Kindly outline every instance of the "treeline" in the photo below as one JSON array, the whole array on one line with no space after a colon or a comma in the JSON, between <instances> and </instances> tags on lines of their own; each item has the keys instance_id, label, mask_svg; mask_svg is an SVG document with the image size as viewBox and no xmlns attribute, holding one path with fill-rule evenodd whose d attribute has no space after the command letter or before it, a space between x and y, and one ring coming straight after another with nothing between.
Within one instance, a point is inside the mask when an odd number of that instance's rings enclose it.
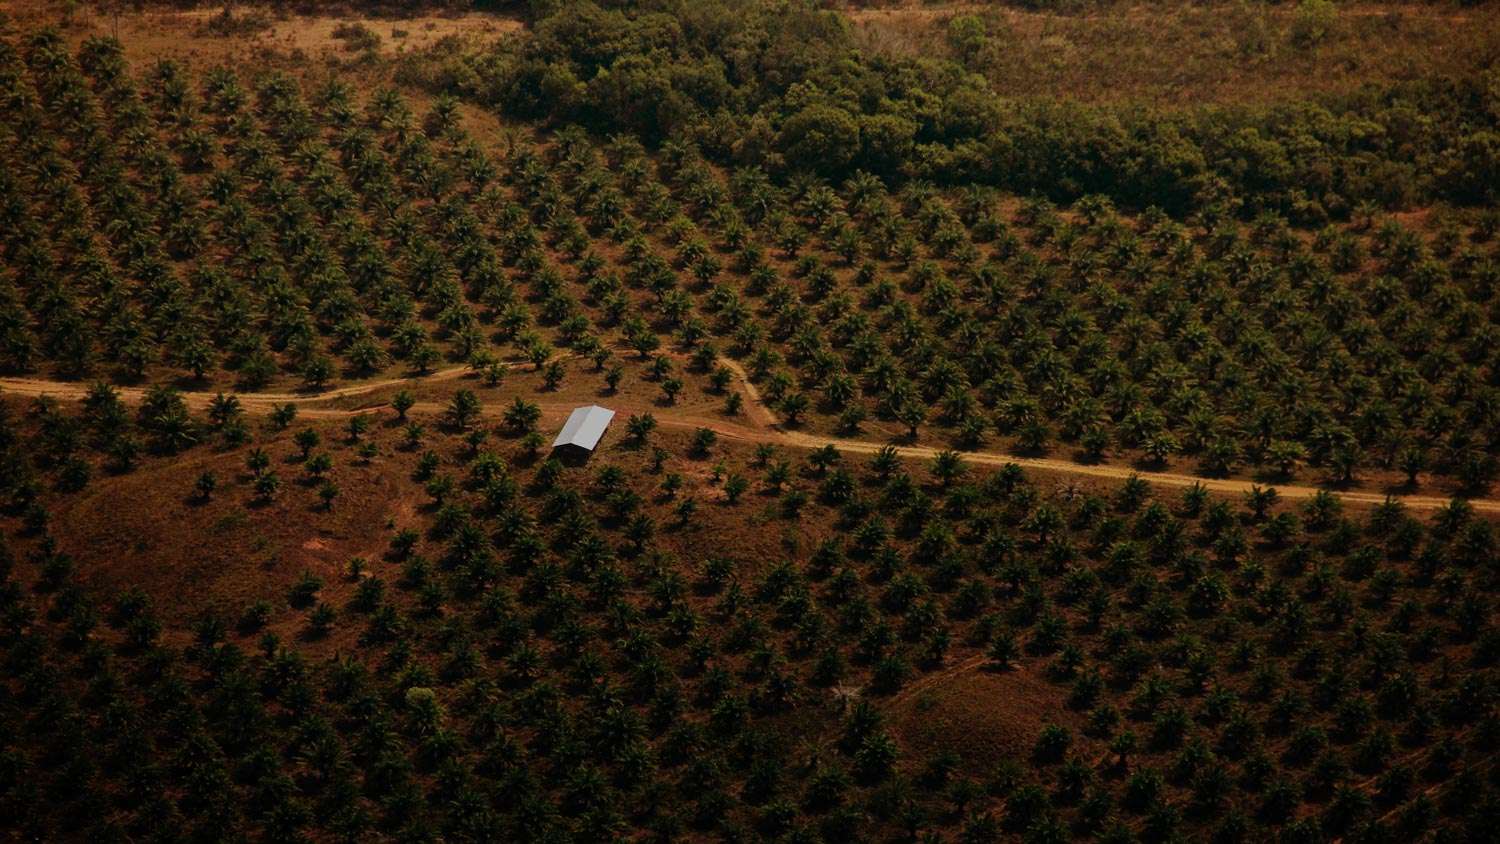
<instances>
[{"instance_id":1,"label":"treeline","mask_svg":"<svg viewBox=\"0 0 1500 844\"><path fill-rule=\"evenodd\" d=\"M760 0L590 2L583 0L533 2L531 29L488 50L409 69L434 86L468 95L515 117L584 124L604 133L635 133L651 143L670 137L690 139L716 160L838 179L860 169L889 178L989 184L1064 200L1100 193L1130 207L1155 205L1179 214L1212 204L1276 210L1307 226L1344 217L1363 201L1397 209L1437 199L1477 204L1494 199L1500 183L1500 87L1495 70L1465 78L1414 81L1330 100L1249 107L1211 106L1166 110L1119 103L1103 106L1013 98L949 59L869 55L857 49L845 19L812 3Z\"/></svg>"}]
</instances>

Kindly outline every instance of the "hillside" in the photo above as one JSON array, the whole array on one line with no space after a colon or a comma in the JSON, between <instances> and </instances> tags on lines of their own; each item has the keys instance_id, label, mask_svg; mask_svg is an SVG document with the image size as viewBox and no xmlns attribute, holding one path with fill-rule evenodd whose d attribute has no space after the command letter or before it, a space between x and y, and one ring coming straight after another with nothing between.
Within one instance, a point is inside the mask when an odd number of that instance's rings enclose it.
<instances>
[{"instance_id":1,"label":"hillside","mask_svg":"<svg viewBox=\"0 0 1500 844\"><path fill-rule=\"evenodd\" d=\"M1496 463L1500 451L1500 89L1485 4L1338 5L1332 29L1295 56L1273 51L1242 67L1213 47L1260 17L1280 45L1326 5L1008 4L561 3L508 6L125 8L1 4L0 164L0 841L1490 841L1497 803ZM596 402L618 414L588 457L548 449L571 409ZM1041 72L1055 37L1086 45L1091 58ZM1368 46L1380 52L1322 75L1315 63Z\"/></svg>"}]
</instances>

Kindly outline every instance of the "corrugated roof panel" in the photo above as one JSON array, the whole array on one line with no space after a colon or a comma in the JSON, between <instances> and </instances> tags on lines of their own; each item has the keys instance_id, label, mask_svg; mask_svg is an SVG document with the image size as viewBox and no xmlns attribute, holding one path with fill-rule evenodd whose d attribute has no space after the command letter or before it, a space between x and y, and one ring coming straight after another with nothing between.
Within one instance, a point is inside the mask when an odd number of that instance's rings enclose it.
<instances>
[{"instance_id":1,"label":"corrugated roof panel","mask_svg":"<svg viewBox=\"0 0 1500 844\"><path fill-rule=\"evenodd\" d=\"M596 405L591 405L573 410L553 443L553 448L565 445L574 445L591 451L595 448L615 414L612 410Z\"/></svg>"}]
</instances>

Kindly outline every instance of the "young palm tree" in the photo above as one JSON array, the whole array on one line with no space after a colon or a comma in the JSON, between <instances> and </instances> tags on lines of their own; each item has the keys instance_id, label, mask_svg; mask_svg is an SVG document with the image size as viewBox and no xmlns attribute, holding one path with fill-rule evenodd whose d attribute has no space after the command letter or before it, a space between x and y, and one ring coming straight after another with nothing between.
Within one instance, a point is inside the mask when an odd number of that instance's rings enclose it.
<instances>
[{"instance_id":1,"label":"young palm tree","mask_svg":"<svg viewBox=\"0 0 1500 844\"><path fill-rule=\"evenodd\" d=\"M651 414L646 412L638 415L632 414L627 421L627 433L637 445L643 445L657 426L656 418Z\"/></svg>"},{"instance_id":2,"label":"young palm tree","mask_svg":"<svg viewBox=\"0 0 1500 844\"><path fill-rule=\"evenodd\" d=\"M933 460L931 466L931 472L939 481L944 489L948 488L958 479L966 473L967 467L959 454L952 450L942 450Z\"/></svg>"},{"instance_id":3,"label":"young palm tree","mask_svg":"<svg viewBox=\"0 0 1500 844\"><path fill-rule=\"evenodd\" d=\"M779 407L788 424L794 426L800 423L802 415L810 408L810 401L804 392L796 391L785 395L781 400Z\"/></svg>"},{"instance_id":4,"label":"young palm tree","mask_svg":"<svg viewBox=\"0 0 1500 844\"><path fill-rule=\"evenodd\" d=\"M534 431L535 427L541 416L541 408L534 403L529 402L518 396L506 410L502 418L505 425L512 430L519 433L526 433Z\"/></svg>"}]
</instances>

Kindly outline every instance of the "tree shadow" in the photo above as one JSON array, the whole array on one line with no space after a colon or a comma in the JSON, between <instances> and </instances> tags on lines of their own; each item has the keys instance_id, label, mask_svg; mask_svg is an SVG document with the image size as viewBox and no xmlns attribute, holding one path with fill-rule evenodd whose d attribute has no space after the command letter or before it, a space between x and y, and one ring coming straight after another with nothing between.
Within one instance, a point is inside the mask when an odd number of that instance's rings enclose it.
<instances>
[{"instance_id":1,"label":"tree shadow","mask_svg":"<svg viewBox=\"0 0 1500 844\"><path fill-rule=\"evenodd\" d=\"M1128 461L1127 466L1136 471L1158 473L1167 471L1171 468L1168 461L1156 459L1144 456L1140 456Z\"/></svg>"},{"instance_id":2,"label":"tree shadow","mask_svg":"<svg viewBox=\"0 0 1500 844\"><path fill-rule=\"evenodd\" d=\"M206 376L200 377L189 374L182 374L171 379L169 383L173 389L184 391L204 392L209 390L212 381Z\"/></svg>"},{"instance_id":3,"label":"tree shadow","mask_svg":"<svg viewBox=\"0 0 1500 844\"><path fill-rule=\"evenodd\" d=\"M582 468L588 464L592 456L590 451L564 445L552 448L548 455L554 458L565 467L572 468Z\"/></svg>"},{"instance_id":4,"label":"tree shadow","mask_svg":"<svg viewBox=\"0 0 1500 844\"><path fill-rule=\"evenodd\" d=\"M1076 448L1070 453L1070 458L1072 462L1082 465L1103 465L1106 461L1106 455L1102 454L1094 454L1083 448Z\"/></svg>"}]
</instances>

